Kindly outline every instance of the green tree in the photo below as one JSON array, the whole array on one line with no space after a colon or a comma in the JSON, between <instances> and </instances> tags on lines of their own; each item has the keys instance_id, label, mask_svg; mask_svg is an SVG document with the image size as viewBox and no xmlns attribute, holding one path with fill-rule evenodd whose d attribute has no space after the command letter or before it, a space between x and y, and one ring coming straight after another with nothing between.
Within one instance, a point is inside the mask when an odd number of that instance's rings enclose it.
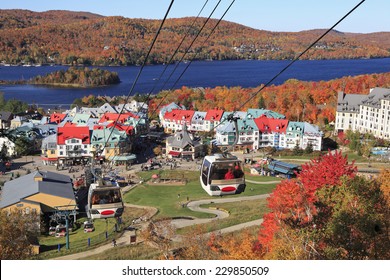
<instances>
[{"instance_id":1,"label":"green tree","mask_svg":"<svg viewBox=\"0 0 390 280\"><path fill-rule=\"evenodd\" d=\"M17 155L22 156L30 154L32 150L32 146L31 141L24 137L19 137L18 139L17 137L14 143L15 143L15 150Z\"/></svg>"},{"instance_id":2,"label":"green tree","mask_svg":"<svg viewBox=\"0 0 390 280\"><path fill-rule=\"evenodd\" d=\"M264 99L262 95L261 94L258 102L258 108L266 108L265 100Z\"/></svg>"},{"instance_id":3,"label":"green tree","mask_svg":"<svg viewBox=\"0 0 390 280\"><path fill-rule=\"evenodd\" d=\"M15 114L17 113L26 112L24 111L28 110L28 104L19 100L13 99L11 99L7 101L3 109L3 110L11 112Z\"/></svg>"},{"instance_id":4,"label":"green tree","mask_svg":"<svg viewBox=\"0 0 390 280\"><path fill-rule=\"evenodd\" d=\"M0 92L0 110L4 110L3 109L5 106L6 102L4 98L4 92Z\"/></svg>"},{"instance_id":5,"label":"green tree","mask_svg":"<svg viewBox=\"0 0 390 280\"><path fill-rule=\"evenodd\" d=\"M305 154L309 154L313 153L313 145L310 143L308 143L304 151Z\"/></svg>"}]
</instances>

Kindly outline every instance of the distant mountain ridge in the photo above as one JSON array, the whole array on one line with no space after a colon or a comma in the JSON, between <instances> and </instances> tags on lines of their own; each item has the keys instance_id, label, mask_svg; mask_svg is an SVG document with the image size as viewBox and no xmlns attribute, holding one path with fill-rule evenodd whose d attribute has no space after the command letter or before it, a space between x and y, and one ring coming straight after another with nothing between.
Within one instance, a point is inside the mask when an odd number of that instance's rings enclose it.
<instances>
[{"instance_id":1,"label":"distant mountain ridge","mask_svg":"<svg viewBox=\"0 0 390 280\"><path fill-rule=\"evenodd\" d=\"M55 64L78 65L137 65L142 63L145 53L151 42L160 23L160 20L132 19L118 16L108 17L86 12L58 11L34 12L26 10L0 10L0 62L8 64ZM239 24L226 21L222 21L210 39L202 46L210 31L216 23L217 19L211 19L193 46L189 55L184 59L213 60L246 59L276 60L287 59L292 59L325 31L320 29L297 32L274 32L250 28ZM335 30L331 32L320 42L308 52L304 59L348 59L390 57L390 32L381 32L366 34L340 32ZM195 18L191 17L167 19L148 61L149 64L159 64L167 62ZM198 32L206 18L199 18L190 33L183 47L174 60L179 60L192 39Z\"/></svg>"}]
</instances>

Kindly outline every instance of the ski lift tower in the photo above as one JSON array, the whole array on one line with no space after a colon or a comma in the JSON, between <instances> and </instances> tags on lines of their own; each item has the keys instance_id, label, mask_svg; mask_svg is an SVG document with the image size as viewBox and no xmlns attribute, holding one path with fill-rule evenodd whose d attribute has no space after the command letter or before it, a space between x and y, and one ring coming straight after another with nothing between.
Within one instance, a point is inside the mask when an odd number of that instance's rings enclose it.
<instances>
[{"instance_id":1,"label":"ski lift tower","mask_svg":"<svg viewBox=\"0 0 390 280\"><path fill-rule=\"evenodd\" d=\"M55 216L65 218L66 225L66 249L70 249L69 242L69 220L70 216L73 216L73 220L76 221L76 215L78 214L77 209L77 205L67 205L63 206L56 206L55 209Z\"/></svg>"}]
</instances>

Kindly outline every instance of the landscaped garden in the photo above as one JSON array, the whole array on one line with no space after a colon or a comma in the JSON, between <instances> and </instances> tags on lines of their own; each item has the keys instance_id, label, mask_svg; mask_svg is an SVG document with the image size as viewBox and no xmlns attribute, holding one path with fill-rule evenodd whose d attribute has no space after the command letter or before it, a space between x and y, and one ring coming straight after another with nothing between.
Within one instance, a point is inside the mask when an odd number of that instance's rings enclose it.
<instances>
[{"instance_id":1,"label":"landscaped garden","mask_svg":"<svg viewBox=\"0 0 390 280\"><path fill-rule=\"evenodd\" d=\"M220 197L211 197L202 188L199 181L199 172L179 170L171 171L163 171L150 171L140 172L139 176L143 179L144 183L127 193L123 198L126 203L156 207L158 210L157 218L178 217L190 216L200 218L207 218L212 217L210 214L194 212L184 206L190 201L205 199L212 199L217 203ZM257 184L247 182L246 192L234 196L250 196L269 193L273 190L276 185L275 183L265 184ZM187 179L187 185L177 185L173 186L160 184L151 182L152 174L158 174L161 176L169 176L177 178L183 177Z\"/></svg>"}]
</instances>

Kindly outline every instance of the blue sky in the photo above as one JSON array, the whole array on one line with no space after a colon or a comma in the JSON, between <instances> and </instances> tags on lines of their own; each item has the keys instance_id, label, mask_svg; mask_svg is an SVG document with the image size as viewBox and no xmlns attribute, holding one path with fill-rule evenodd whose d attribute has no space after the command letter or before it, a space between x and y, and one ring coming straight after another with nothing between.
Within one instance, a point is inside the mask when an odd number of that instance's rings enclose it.
<instances>
[{"instance_id":1,"label":"blue sky","mask_svg":"<svg viewBox=\"0 0 390 280\"><path fill-rule=\"evenodd\" d=\"M297 31L321 28L327 28L331 26L361 0L319 0L315 1L301 0L236 0L224 19L254 28L275 31ZM107 16L117 15L132 18L162 19L171 0L69 0L65 1L33 0L3 0L0 5L0 9L26 9L34 11L59 10L86 11ZM367 0L341 24L335 29L346 32L366 33L384 31L390 31L390 0ZM203 5L206 0L175 0L168 18L173 18L189 16L195 16ZM212 18L219 18L231 2L231 0L223 0ZM202 17L208 15L218 0L209 0Z\"/></svg>"}]
</instances>

